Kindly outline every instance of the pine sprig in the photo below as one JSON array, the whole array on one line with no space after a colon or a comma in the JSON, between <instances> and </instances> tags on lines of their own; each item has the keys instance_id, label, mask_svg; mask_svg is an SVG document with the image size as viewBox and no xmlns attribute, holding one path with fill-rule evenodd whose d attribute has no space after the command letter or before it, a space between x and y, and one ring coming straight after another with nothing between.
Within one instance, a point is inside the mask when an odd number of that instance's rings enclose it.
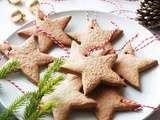
<instances>
[{"instance_id":1,"label":"pine sprig","mask_svg":"<svg viewBox=\"0 0 160 120\"><path fill-rule=\"evenodd\" d=\"M24 114L24 119L26 120L30 120L30 117L34 114L35 114L36 111L37 113L38 106L40 102L41 99L39 98L38 100L37 97L38 97L36 91L29 100L29 102L25 109Z\"/></svg>"},{"instance_id":2,"label":"pine sprig","mask_svg":"<svg viewBox=\"0 0 160 120\"><path fill-rule=\"evenodd\" d=\"M7 110L2 113L0 113L0 120L12 120L13 114L15 111L16 113L18 109L25 104L32 95L32 93L31 92L24 94L24 95L19 97L9 106Z\"/></svg>"},{"instance_id":3,"label":"pine sprig","mask_svg":"<svg viewBox=\"0 0 160 120\"><path fill-rule=\"evenodd\" d=\"M55 101L50 101L44 104L39 106L39 109L32 114L27 120L37 120L38 118L42 118L46 116L46 114L50 113L54 107L55 108L57 106L57 102Z\"/></svg>"},{"instance_id":4,"label":"pine sprig","mask_svg":"<svg viewBox=\"0 0 160 120\"><path fill-rule=\"evenodd\" d=\"M40 108L40 103L43 96L48 93L51 92L58 83L64 79L63 75L60 75L53 80L50 80L51 77L53 72L57 72L58 71L60 67L63 63L62 59L57 59L52 63L50 64L45 74L44 75L43 79L41 80L38 87L40 88L33 94L34 95L30 98L29 102L30 103L26 106L24 114L24 119L27 120L34 120L38 119L41 115Z\"/></svg>"},{"instance_id":5,"label":"pine sprig","mask_svg":"<svg viewBox=\"0 0 160 120\"><path fill-rule=\"evenodd\" d=\"M40 105L40 116L42 116L46 114L46 113L50 113L52 109L56 107L57 106L57 102L52 100L53 101L48 101L47 103L43 104Z\"/></svg>"},{"instance_id":6,"label":"pine sprig","mask_svg":"<svg viewBox=\"0 0 160 120\"><path fill-rule=\"evenodd\" d=\"M60 58L56 58L58 59L55 59L53 63L50 64L47 70L44 75L43 80L40 81L38 86L39 86L40 91L41 89L46 83L50 78L52 74L53 73L59 70L60 66L63 64L63 60Z\"/></svg>"},{"instance_id":7,"label":"pine sprig","mask_svg":"<svg viewBox=\"0 0 160 120\"><path fill-rule=\"evenodd\" d=\"M51 78L53 72L57 72L62 64L63 64L63 60L61 59L55 59L54 62L50 64L47 70L44 75L43 79L40 82L38 88L38 90L34 92L27 93L24 95L17 98L8 108L5 112L1 113L0 114L0 120L13 120L12 117L14 112L17 112L20 107L25 105L26 103L24 114L24 120L37 120L38 118L43 116L50 111L51 111L51 109L55 107L57 103L56 101L51 101L45 104L46 105L41 105L41 100L44 95L52 91L59 83L61 81L64 79L63 75L61 74L54 79L52 81ZM3 77L16 68L20 64L19 61L15 60L12 60L0 70L0 73Z\"/></svg>"},{"instance_id":8,"label":"pine sprig","mask_svg":"<svg viewBox=\"0 0 160 120\"><path fill-rule=\"evenodd\" d=\"M55 86L57 86L60 82L61 81L65 78L64 77L63 75L61 75L57 76L54 80L50 80L49 83L48 81L41 91L41 93L42 95L47 94L52 91L54 90Z\"/></svg>"},{"instance_id":9,"label":"pine sprig","mask_svg":"<svg viewBox=\"0 0 160 120\"><path fill-rule=\"evenodd\" d=\"M14 70L20 65L20 61L16 59L11 59L7 61L0 69L0 78L3 78L7 76L10 72Z\"/></svg>"}]
</instances>

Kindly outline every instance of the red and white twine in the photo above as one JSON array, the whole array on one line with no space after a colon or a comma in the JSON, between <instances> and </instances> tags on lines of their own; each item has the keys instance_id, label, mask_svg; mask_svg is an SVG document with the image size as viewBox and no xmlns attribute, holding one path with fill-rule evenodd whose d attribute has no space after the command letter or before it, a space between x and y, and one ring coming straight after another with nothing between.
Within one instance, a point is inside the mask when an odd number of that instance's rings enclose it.
<instances>
[{"instance_id":1,"label":"red and white twine","mask_svg":"<svg viewBox=\"0 0 160 120\"><path fill-rule=\"evenodd\" d=\"M108 42L111 42L108 40L111 40L114 33L117 29L116 29L111 32L110 33L108 37L107 35L106 41L103 42L99 45L97 45L93 47L88 49L87 52L87 56L92 54L94 51L101 50L105 50L105 47Z\"/></svg>"},{"instance_id":2,"label":"red and white twine","mask_svg":"<svg viewBox=\"0 0 160 120\"><path fill-rule=\"evenodd\" d=\"M40 28L41 27L36 26L37 30L37 32L40 32L41 33L50 39L53 40L54 43L56 44L65 51L66 55L62 57L66 57L64 58L69 57L70 53L68 49L64 46L65 45L61 43L59 39L58 41L55 37L53 37L52 33L47 32Z\"/></svg>"},{"instance_id":3,"label":"red and white twine","mask_svg":"<svg viewBox=\"0 0 160 120\"><path fill-rule=\"evenodd\" d=\"M148 38L147 38L141 42L141 43L136 46L138 47L135 47L135 51L138 51L144 48L152 43L157 40L160 40L160 33L157 33L152 36ZM150 42L147 42L148 41ZM146 42L148 43L145 43Z\"/></svg>"},{"instance_id":4,"label":"red and white twine","mask_svg":"<svg viewBox=\"0 0 160 120\"><path fill-rule=\"evenodd\" d=\"M7 80L9 82L18 89L21 93L25 94L25 91L20 87L22 86L20 86L17 84L15 84L17 83L12 80L6 78L5 80Z\"/></svg>"},{"instance_id":5,"label":"red and white twine","mask_svg":"<svg viewBox=\"0 0 160 120\"><path fill-rule=\"evenodd\" d=\"M51 11L46 15L49 16L53 14L55 14L54 5L50 2L49 2L43 1L45 2L40 2L40 5L46 5L51 7Z\"/></svg>"},{"instance_id":6,"label":"red and white twine","mask_svg":"<svg viewBox=\"0 0 160 120\"><path fill-rule=\"evenodd\" d=\"M142 104L140 104L132 100L126 99L122 99L122 101L120 102L124 103L133 104L137 105L137 108L134 109L134 111L141 110L145 109L143 108L148 108L153 110L156 111L160 111L160 106L156 107L151 106Z\"/></svg>"}]
</instances>

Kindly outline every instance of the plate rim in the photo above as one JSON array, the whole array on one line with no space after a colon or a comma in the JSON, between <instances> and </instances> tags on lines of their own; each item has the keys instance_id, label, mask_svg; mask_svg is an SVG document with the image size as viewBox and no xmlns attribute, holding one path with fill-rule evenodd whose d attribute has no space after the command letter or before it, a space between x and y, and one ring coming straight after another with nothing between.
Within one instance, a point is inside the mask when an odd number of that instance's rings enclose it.
<instances>
[{"instance_id":1,"label":"plate rim","mask_svg":"<svg viewBox=\"0 0 160 120\"><path fill-rule=\"evenodd\" d=\"M130 22L137 25L142 28L146 30L146 31L152 35L154 35L150 30L144 27L144 26L133 20L123 17L122 16L113 14L106 11L105 13L105 11L95 10L67 10L63 11L57 11L56 13L49 15L49 18L52 17L57 14L61 14L65 13L63 14L72 12L76 13L77 12L81 13L84 12L94 13L94 12L102 14L109 14L109 15L114 17L118 17L122 19ZM34 19L30 21L29 21L26 23L22 25L9 35L5 40L10 41L10 39L14 34L17 35L16 33L20 30L24 28L30 24L34 21ZM145 120L154 113L156 112L154 111L151 112L146 116L143 118ZM4 107L6 108L7 107L1 99L0 97L0 101L3 106ZM158 107L160 104L159 102Z\"/></svg>"}]
</instances>

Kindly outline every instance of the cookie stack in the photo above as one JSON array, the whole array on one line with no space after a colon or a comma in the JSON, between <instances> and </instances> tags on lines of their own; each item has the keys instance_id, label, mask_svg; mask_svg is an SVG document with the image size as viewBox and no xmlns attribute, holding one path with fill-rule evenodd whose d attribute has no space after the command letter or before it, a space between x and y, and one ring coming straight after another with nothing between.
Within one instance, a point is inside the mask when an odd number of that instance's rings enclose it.
<instances>
[{"instance_id":1,"label":"cookie stack","mask_svg":"<svg viewBox=\"0 0 160 120\"><path fill-rule=\"evenodd\" d=\"M121 111L126 111L133 110L141 106L137 103L127 99L122 96L121 90L124 86L131 85L136 89L140 90L140 86L139 73L152 67L158 64L157 60L139 58L134 55L134 51L130 42L117 54L112 46L112 41L117 40L123 33L123 31L119 29L109 30L104 30L100 28L95 19L88 20L88 28L86 32L80 33L70 32L66 34L64 30L71 18L71 16L67 16L59 18L52 20L47 17L39 10L36 15L36 25L52 35L55 40L60 42L66 45L71 45L71 51L70 57L65 60L64 65L62 65L60 71L66 73L66 79L57 86L53 92L43 97L42 104L54 100L58 101L57 107L53 111L54 120L64 120L68 119L69 114L71 110L76 109L87 109L94 108L94 111L98 120L111 120L114 112ZM38 69L40 65L48 64L54 60L54 57L49 56L47 53L53 46L54 42L44 34L42 32L38 32L36 27L32 25L32 27L24 29L18 32L18 36L19 35L28 39L20 46L13 46L7 43L1 44L0 49L8 58L16 58L20 60L21 64L20 68L24 74L28 76L34 83L38 83L39 78L39 74Z\"/></svg>"}]
</instances>

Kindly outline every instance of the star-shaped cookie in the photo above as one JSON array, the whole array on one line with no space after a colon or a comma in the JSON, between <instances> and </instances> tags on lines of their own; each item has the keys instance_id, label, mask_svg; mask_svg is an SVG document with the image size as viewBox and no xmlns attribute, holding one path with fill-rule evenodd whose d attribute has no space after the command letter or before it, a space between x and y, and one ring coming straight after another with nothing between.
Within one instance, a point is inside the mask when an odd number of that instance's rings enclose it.
<instances>
[{"instance_id":1,"label":"star-shaped cookie","mask_svg":"<svg viewBox=\"0 0 160 120\"><path fill-rule=\"evenodd\" d=\"M107 30L102 30L98 24L97 23L95 19L90 19L88 23L88 28L86 32L82 33L73 33L71 32L67 34L73 39L81 44L82 53L85 55L89 55L91 50L92 51L98 49L103 49L103 54L109 53L113 53L114 52L111 42L116 39L121 35L122 35L123 31L119 29L118 28L114 30L110 30L106 31Z\"/></svg>"},{"instance_id":2,"label":"star-shaped cookie","mask_svg":"<svg viewBox=\"0 0 160 120\"><path fill-rule=\"evenodd\" d=\"M35 39L37 38L34 36L32 36L26 40L22 45L16 46L10 46L9 43L6 43L0 44L0 48L1 52L5 54L9 59L13 58L18 59L21 63L20 67L19 68L26 76L32 80L32 82L36 83L37 84L39 80L39 66L48 64L49 63L53 61L53 57L50 56L46 54L42 53L39 51L37 43Z\"/></svg>"},{"instance_id":3,"label":"star-shaped cookie","mask_svg":"<svg viewBox=\"0 0 160 120\"><path fill-rule=\"evenodd\" d=\"M58 101L57 106L57 107L53 109L53 112L54 120L68 120L68 116L69 112L73 109L79 109L92 108L96 106L96 102L92 99L91 98L87 98L85 95L80 92L79 91L82 86L81 82L80 77L74 75L68 74L66 78L67 79L63 81L53 90L55 91L48 95L47 95L42 98L42 105L44 102L44 104L48 102L49 101L54 100Z\"/></svg>"},{"instance_id":4,"label":"star-shaped cookie","mask_svg":"<svg viewBox=\"0 0 160 120\"><path fill-rule=\"evenodd\" d=\"M97 120L112 120L113 115L115 112L122 111L129 111L137 109L137 108L141 106L137 103L133 101L127 99L122 96L121 97L120 89L118 88L113 88L109 87L105 88L105 87L103 88L97 92L97 93L94 97L97 103L96 109L95 113L96 113Z\"/></svg>"},{"instance_id":5,"label":"star-shaped cookie","mask_svg":"<svg viewBox=\"0 0 160 120\"><path fill-rule=\"evenodd\" d=\"M119 85L125 85L124 81L112 70L112 66L116 60L117 59L117 55L116 54L112 54L104 56L98 56L100 55L86 57L82 55L78 45L77 43L73 41L72 44L71 49L71 53L70 58L69 58L65 61L64 65L61 66L62 70L72 73L77 73L82 74L82 82L83 86L84 94L88 94L102 82L112 85L116 86Z\"/></svg>"},{"instance_id":6,"label":"star-shaped cookie","mask_svg":"<svg viewBox=\"0 0 160 120\"><path fill-rule=\"evenodd\" d=\"M71 16L66 16L62 17L52 20L45 16L43 12L39 10L37 11L36 20L36 25L41 29L47 32L51 33L52 36L58 41L65 45L69 45L71 44L71 40L66 34L64 31L65 28L69 22L71 18ZM38 36L38 40L39 48L41 52L46 52L53 46L54 42L53 40L52 40L42 33L41 32L37 32L36 28L37 27L33 26L25 29L20 30L17 34L20 36L24 37L28 37L32 35L34 33Z\"/></svg>"},{"instance_id":7,"label":"star-shaped cookie","mask_svg":"<svg viewBox=\"0 0 160 120\"><path fill-rule=\"evenodd\" d=\"M158 64L157 60L145 58L139 58L134 55L134 51L133 48L132 48L130 43L128 43L118 55L118 58L115 64L114 70L122 77L131 85L137 89L140 90L140 83L139 76L139 72L141 72L150 68Z\"/></svg>"}]
</instances>

